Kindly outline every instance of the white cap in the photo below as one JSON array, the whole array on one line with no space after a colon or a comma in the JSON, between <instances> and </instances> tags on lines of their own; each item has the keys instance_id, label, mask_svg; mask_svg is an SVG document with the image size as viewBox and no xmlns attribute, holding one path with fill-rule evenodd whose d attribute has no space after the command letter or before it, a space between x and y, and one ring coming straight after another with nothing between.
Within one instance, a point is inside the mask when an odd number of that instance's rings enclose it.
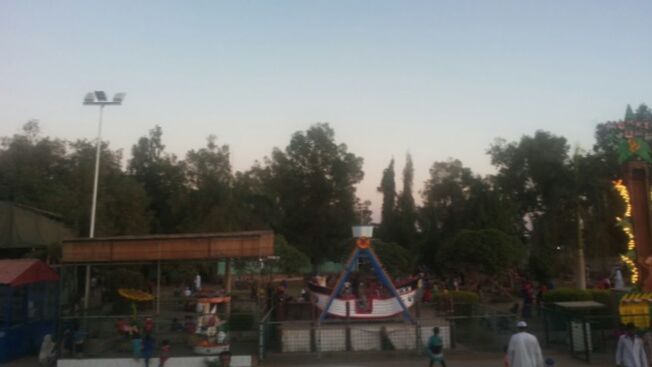
<instances>
[{"instance_id":1,"label":"white cap","mask_svg":"<svg viewBox=\"0 0 652 367\"><path fill-rule=\"evenodd\" d=\"M525 328L527 327L527 323L524 321L518 321L516 325L518 329L519 328Z\"/></svg>"}]
</instances>

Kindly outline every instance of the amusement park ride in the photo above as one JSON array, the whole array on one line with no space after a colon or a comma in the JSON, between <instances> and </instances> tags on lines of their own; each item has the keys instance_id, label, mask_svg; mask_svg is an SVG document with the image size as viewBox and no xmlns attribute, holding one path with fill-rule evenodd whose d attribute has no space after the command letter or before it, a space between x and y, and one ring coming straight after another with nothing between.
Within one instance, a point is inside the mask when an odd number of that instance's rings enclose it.
<instances>
[{"instance_id":1,"label":"amusement park ride","mask_svg":"<svg viewBox=\"0 0 652 367\"><path fill-rule=\"evenodd\" d=\"M631 282L634 287L638 287L645 292L652 292L652 225L650 212L652 208L650 204L650 168L652 164L652 155L648 141L652 140L652 123L639 121L625 120L627 121L609 122L605 125L609 129L611 141L618 154L618 161L622 166L622 179L614 182L614 186L625 202L625 211L621 217L617 218L618 224L623 230L627 236L627 253L621 256L622 261L627 264L631 272Z\"/></svg>"},{"instance_id":2,"label":"amusement park ride","mask_svg":"<svg viewBox=\"0 0 652 367\"><path fill-rule=\"evenodd\" d=\"M307 283L316 307L321 311L318 321L321 323L329 317L368 320L386 319L402 313L405 320L414 323L415 321L408 308L414 305L418 286L418 277L399 282L393 282L384 269L372 246L373 226L357 226L352 228L355 241L355 246L343 270L334 285L330 288L323 277L318 277L314 280ZM364 284L351 284L352 275L360 263L368 263L380 283L372 287L362 289Z\"/></svg>"}]
</instances>

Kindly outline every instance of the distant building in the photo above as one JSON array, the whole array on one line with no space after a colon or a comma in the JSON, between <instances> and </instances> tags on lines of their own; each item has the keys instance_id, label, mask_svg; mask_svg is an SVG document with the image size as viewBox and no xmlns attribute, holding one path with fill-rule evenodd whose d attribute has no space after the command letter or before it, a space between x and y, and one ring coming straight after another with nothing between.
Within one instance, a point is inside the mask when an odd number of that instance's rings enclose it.
<instances>
[{"instance_id":1,"label":"distant building","mask_svg":"<svg viewBox=\"0 0 652 367\"><path fill-rule=\"evenodd\" d=\"M74 236L72 231L64 225L59 215L27 206L10 202L0 201L0 258L18 258L23 256L33 250L43 249L52 244L57 243L61 243L63 239L70 238Z\"/></svg>"}]
</instances>

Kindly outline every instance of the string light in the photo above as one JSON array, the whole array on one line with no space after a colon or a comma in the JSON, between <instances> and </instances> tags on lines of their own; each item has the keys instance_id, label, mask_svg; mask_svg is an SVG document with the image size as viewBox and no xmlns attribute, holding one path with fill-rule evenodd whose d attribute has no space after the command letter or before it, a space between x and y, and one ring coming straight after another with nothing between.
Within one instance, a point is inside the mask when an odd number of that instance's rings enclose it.
<instances>
[{"instance_id":1,"label":"string light","mask_svg":"<svg viewBox=\"0 0 652 367\"><path fill-rule=\"evenodd\" d=\"M632 210L630 198L628 191L622 180L618 180L613 182L615 188L624 201L626 206L625 211L624 217L626 218L631 217L631 212Z\"/></svg>"},{"instance_id":2,"label":"string light","mask_svg":"<svg viewBox=\"0 0 652 367\"><path fill-rule=\"evenodd\" d=\"M626 187L621 180L618 180L613 182L615 188L625 203L625 212L623 218L616 216L616 220L619 225L628 238L627 245L628 254L620 256L621 260L630 268L631 274L631 280L632 284L637 284L639 277L639 272L634 261L635 255L634 251L636 246L634 235L630 220L632 210L630 197Z\"/></svg>"}]
</instances>

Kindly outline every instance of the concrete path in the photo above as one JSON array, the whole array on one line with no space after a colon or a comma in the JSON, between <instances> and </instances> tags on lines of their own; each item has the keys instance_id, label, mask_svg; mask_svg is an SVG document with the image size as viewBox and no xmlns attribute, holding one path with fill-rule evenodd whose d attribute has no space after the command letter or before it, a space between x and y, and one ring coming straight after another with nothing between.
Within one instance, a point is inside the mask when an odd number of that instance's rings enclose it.
<instances>
[{"instance_id":1,"label":"concrete path","mask_svg":"<svg viewBox=\"0 0 652 367\"><path fill-rule=\"evenodd\" d=\"M339 353L335 355L324 354L321 359L317 359L314 354L289 354L272 356L259 365L265 367L279 367L283 366L304 367L381 367L404 366L428 366L427 358L413 355L374 353L365 353L345 354ZM448 352L446 356L448 367L503 367L502 355L493 353L457 352ZM590 364L570 357L567 353L551 352L545 352L546 357L552 357L556 362L556 367L612 367L614 362L612 357L604 354L595 355ZM35 357L18 359L2 366L8 367L35 367L40 366Z\"/></svg>"}]
</instances>

